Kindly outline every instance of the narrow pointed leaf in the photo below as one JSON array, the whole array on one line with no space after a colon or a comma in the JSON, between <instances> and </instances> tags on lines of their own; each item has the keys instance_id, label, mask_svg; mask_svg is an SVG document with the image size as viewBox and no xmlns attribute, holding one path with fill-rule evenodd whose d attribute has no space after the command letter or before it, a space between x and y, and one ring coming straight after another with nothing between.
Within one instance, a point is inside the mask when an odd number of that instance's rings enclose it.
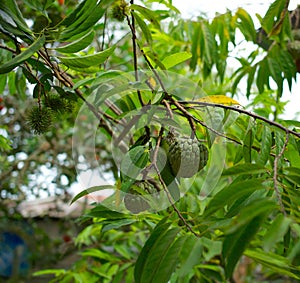
<instances>
[{"instance_id":1,"label":"narrow pointed leaf","mask_svg":"<svg viewBox=\"0 0 300 283\"><path fill-rule=\"evenodd\" d=\"M177 235L181 228L174 228L172 229L166 230L157 237L152 245L148 251L147 257L144 265L142 270L135 272L136 283L154 283L158 282L157 279L157 274L161 274L161 270L166 269L169 273L170 268L173 269L174 265L170 266L169 263L164 261L164 254L167 254L171 247ZM162 283L167 283L169 278L161 278L159 282Z\"/></svg>"},{"instance_id":2,"label":"narrow pointed leaf","mask_svg":"<svg viewBox=\"0 0 300 283\"><path fill-rule=\"evenodd\" d=\"M181 63L191 58L192 56L192 54L188 52L177 52L179 53L175 53L164 58L164 59L162 62L166 69L169 69L176 65Z\"/></svg>"},{"instance_id":3,"label":"narrow pointed leaf","mask_svg":"<svg viewBox=\"0 0 300 283\"><path fill-rule=\"evenodd\" d=\"M148 27L146 23L139 17L137 13L133 12L131 13L134 15L134 19L135 18L138 25L141 29L143 33L144 37L145 35L146 40L148 43L152 42L152 36L151 32Z\"/></svg>"},{"instance_id":4,"label":"narrow pointed leaf","mask_svg":"<svg viewBox=\"0 0 300 283\"><path fill-rule=\"evenodd\" d=\"M80 51L90 45L93 40L95 32L91 31L90 32L86 34L81 38L61 47L56 48L56 50L62 53L75 53Z\"/></svg>"},{"instance_id":5,"label":"narrow pointed leaf","mask_svg":"<svg viewBox=\"0 0 300 283\"><path fill-rule=\"evenodd\" d=\"M71 204L78 200L80 198L85 196L89 194L97 191L111 189L115 189L115 187L111 185L101 185L103 186L98 186L92 187L82 191L79 193L72 199Z\"/></svg>"},{"instance_id":6,"label":"narrow pointed leaf","mask_svg":"<svg viewBox=\"0 0 300 283\"><path fill-rule=\"evenodd\" d=\"M263 214L254 218L246 225L242 227L234 233L226 236L223 243L223 247L222 254L224 259L225 265L225 270L226 278L230 278L238 261L249 244L259 229L265 217Z\"/></svg>"},{"instance_id":7,"label":"narrow pointed leaf","mask_svg":"<svg viewBox=\"0 0 300 283\"><path fill-rule=\"evenodd\" d=\"M132 9L139 12L141 14L151 23L158 29L160 29L160 24L157 18L157 14L153 11L149 9L139 5L133 4L129 7Z\"/></svg>"},{"instance_id":8,"label":"narrow pointed leaf","mask_svg":"<svg viewBox=\"0 0 300 283\"><path fill-rule=\"evenodd\" d=\"M169 280L177 265L179 260L179 256L181 252L186 239L185 237L179 237L162 256L161 259L161 263L158 267L154 276L151 282L155 283L156 282L166 283L170 281ZM176 230L174 230L174 235L177 235Z\"/></svg>"},{"instance_id":9,"label":"narrow pointed leaf","mask_svg":"<svg viewBox=\"0 0 300 283\"><path fill-rule=\"evenodd\" d=\"M149 262L149 257L150 253L155 253L155 249L156 245L158 245L161 239L167 233L169 226L170 228L171 223L167 222L165 218L158 223L148 239L145 244L140 253L135 265L134 275L136 283L146 283L142 281L142 279L144 270Z\"/></svg>"},{"instance_id":10,"label":"narrow pointed leaf","mask_svg":"<svg viewBox=\"0 0 300 283\"><path fill-rule=\"evenodd\" d=\"M257 190L263 189L262 180L256 179L252 179L254 180L247 180L239 182L235 182L226 187L216 194L212 199L206 208L205 213L204 211L204 216L207 216L213 213L219 209L224 207L227 204L238 198L248 194Z\"/></svg>"},{"instance_id":11,"label":"narrow pointed leaf","mask_svg":"<svg viewBox=\"0 0 300 283\"><path fill-rule=\"evenodd\" d=\"M17 55L11 60L7 62L0 66L0 74L7 73L9 72L31 57L31 56L41 48L45 42L45 38L46 37L42 36L39 38L31 45L24 51Z\"/></svg>"},{"instance_id":12,"label":"narrow pointed leaf","mask_svg":"<svg viewBox=\"0 0 300 283\"><path fill-rule=\"evenodd\" d=\"M281 274L300 280L300 268L295 266L292 266L289 262L287 258L274 253L267 253L260 249L247 249L244 253L246 256L265 266L266 266L275 272Z\"/></svg>"},{"instance_id":13,"label":"narrow pointed leaf","mask_svg":"<svg viewBox=\"0 0 300 283\"><path fill-rule=\"evenodd\" d=\"M251 164L246 163L248 164L239 164L224 170L221 176L245 175L243 174L255 174L262 173L266 172L266 168L262 165L256 164L249 163Z\"/></svg>"},{"instance_id":14,"label":"narrow pointed leaf","mask_svg":"<svg viewBox=\"0 0 300 283\"><path fill-rule=\"evenodd\" d=\"M82 56L66 57L58 57L61 61L63 63L69 67L72 68L79 68L81 69L86 68L104 63L108 57L112 54L115 48L115 46L95 54Z\"/></svg>"},{"instance_id":15,"label":"narrow pointed leaf","mask_svg":"<svg viewBox=\"0 0 300 283\"><path fill-rule=\"evenodd\" d=\"M261 142L261 149L257 158L257 164L264 165L266 164L270 155L272 144L272 136L271 131L269 126L264 125L263 130Z\"/></svg>"},{"instance_id":16,"label":"narrow pointed leaf","mask_svg":"<svg viewBox=\"0 0 300 283\"><path fill-rule=\"evenodd\" d=\"M0 10L4 11L11 19L16 25L18 28L19 29L26 33L31 34L31 30L28 27L24 18L23 17L22 13L21 13L15 0L1 0L0 3Z\"/></svg>"},{"instance_id":17,"label":"narrow pointed leaf","mask_svg":"<svg viewBox=\"0 0 300 283\"><path fill-rule=\"evenodd\" d=\"M235 105L240 105L240 103L238 101L231 98L225 95L210 95L198 99L195 101L211 103L216 104L226 105L230 106Z\"/></svg>"}]
</instances>

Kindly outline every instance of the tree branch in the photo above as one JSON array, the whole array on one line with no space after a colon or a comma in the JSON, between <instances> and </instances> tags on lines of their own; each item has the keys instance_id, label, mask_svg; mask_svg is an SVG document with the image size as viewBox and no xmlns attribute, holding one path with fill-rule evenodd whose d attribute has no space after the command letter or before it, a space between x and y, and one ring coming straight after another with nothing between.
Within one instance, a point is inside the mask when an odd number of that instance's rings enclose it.
<instances>
[{"instance_id":1,"label":"tree branch","mask_svg":"<svg viewBox=\"0 0 300 283\"><path fill-rule=\"evenodd\" d=\"M278 128L286 132L299 138L300 138L300 133L297 132L289 129L285 127L279 123L274 121L272 121L264 117L251 112L240 108L225 105L212 103L203 102L195 101L178 101L178 103L182 104L195 105L202 106L217 107L241 113L249 116L255 119L263 121L270 125Z\"/></svg>"}]
</instances>

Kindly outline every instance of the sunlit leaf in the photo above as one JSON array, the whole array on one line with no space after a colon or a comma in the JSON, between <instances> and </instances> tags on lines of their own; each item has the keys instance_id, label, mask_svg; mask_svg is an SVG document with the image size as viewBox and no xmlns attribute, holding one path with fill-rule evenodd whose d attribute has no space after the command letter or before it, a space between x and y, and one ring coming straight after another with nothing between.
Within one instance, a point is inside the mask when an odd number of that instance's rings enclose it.
<instances>
[{"instance_id":1,"label":"sunlit leaf","mask_svg":"<svg viewBox=\"0 0 300 283\"><path fill-rule=\"evenodd\" d=\"M188 52L178 52L180 53L175 53L164 58L162 62L167 70L168 69L169 69L176 65L181 63L191 58L192 56L192 54Z\"/></svg>"},{"instance_id":2,"label":"sunlit leaf","mask_svg":"<svg viewBox=\"0 0 300 283\"><path fill-rule=\"evenodd\" d=\"M139 5L133 4L129 7L133 10L137 11L141 14L151 23L158 29L160 29L160 24L157 18L157 14L153 11L149 9Z\"/></svg>"},{"instance_id":3,"label":"sunlit leaf","mask_svg":"<svg viewBox=\"0 0 300 283\"><path fill-rule=\"evenodd\" d=\"M72 199L71 204L78 200L80 198L90 194L94 192L100 191L101 190L114 189L115 187L111 185L101 185L103 186L98 186L92 187L82 191L79 193Z\"/></svg>"},{"instance_id":4,"label":"sunlit leaf","mask_svg":"<svg viewBox=\"0 0 300 283\"><path fill-rule=\"evenodd\" d=\"M135 18L138 25L141 29L143 33L143 34L145 37L147 42L152 42L152 36L151 32L148 27L146 23L139 17L137 13L133 12L131 13L134 15L134 19Z\"/></svg>"},{"instance_id":5,"label":"sunlit leaf","mask_svg":"<svg viewBox=\"0 0 300 283\"><path fill-rule=\"evenodd\" d=\"M253 41L253 43L256 39L256 31L252 18L245 9L241 8L239 8L236 13L237 18L238 18L241 20L238 22L238 26L245 37L247 41Z\"/></svg>"},{"instance_id":6,"label":"sunlit leaf","mask_svg":"<svg viewBox=\"0 0 300 283\"><path fill-rule=\"evenodd\" d=\"M225 105L231 106L234 105L239 105L241 104L237 101L236 100L224 95L210 95L197 99L196 101L209 103Z\"/></svg>"}]
</instances>

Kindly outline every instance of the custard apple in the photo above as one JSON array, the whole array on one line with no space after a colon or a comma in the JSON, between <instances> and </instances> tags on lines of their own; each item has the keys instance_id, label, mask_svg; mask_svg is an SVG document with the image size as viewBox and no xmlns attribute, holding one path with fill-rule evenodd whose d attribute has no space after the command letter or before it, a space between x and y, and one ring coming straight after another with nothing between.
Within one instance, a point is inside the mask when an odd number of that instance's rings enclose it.
<instances>
[{"instance_id":1,"label":"custard apple","mask_svg":"<svg viewBox=\"0 0 300 283\"><path fill-rule=\"evenodd\" d=\"M168 159L171 165L172 173L176 176L184 178L190 178L202 169L204 168L207 163L208 157L208 151L207 147L196 139L194 139L187 137L176 137L172 136L170 141L170 136L168 139L169 146L168 153Z\"/></svg>"},{"instance_id":2,"label":"custard apple","mask_svg":"<svg viewBox=\"0 0 300 283\"><path fill-rule=\"evenodd\" d=\"M158 191L157 190L152 184L147 181L136 181L131 187L127 194L125 195L124 200L125 207L130 211L135 214L139 213L146 210L150 208L148 201L143 195L154 194Z\"/></svg>"}]
</instances>

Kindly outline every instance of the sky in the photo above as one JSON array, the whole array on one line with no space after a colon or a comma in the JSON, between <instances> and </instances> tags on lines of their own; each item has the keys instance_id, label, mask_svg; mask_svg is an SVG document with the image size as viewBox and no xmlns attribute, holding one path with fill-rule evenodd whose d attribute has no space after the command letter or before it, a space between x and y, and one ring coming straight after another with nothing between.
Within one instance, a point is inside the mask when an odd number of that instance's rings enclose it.
<instances>
[{"instance_id":1,"label":"sky","mask_svg":"<svg viewBox=\"0 0 300 283\"><path fill-rule=\"evenodd\" d=\"M228 9L234 12L236 10L240 7L244 8L252 17L257 28L259 27L259 22L256 16L257 13L263 17L267 11L270 5L274 1L266 0L210 0L212 1L204 0L173 0L173 5L180 10L183 18L191 18L196 15L203 13L208 16L207 17L212 19L216 13L224 13ZM293 84L292 91L290 92L286 83L282 97L282 101L289 101L285 108L285 114L280 118L287 119L291 119L300 118L296 113L300 111L299 94L300 96L300 78L297 74L297 81ZM295 9L300 2L299 0L291 0L289 6L289 10ZM242 101L238 101L243 105L247 101L242 99Z\"/></svg>"}]
</instances>

